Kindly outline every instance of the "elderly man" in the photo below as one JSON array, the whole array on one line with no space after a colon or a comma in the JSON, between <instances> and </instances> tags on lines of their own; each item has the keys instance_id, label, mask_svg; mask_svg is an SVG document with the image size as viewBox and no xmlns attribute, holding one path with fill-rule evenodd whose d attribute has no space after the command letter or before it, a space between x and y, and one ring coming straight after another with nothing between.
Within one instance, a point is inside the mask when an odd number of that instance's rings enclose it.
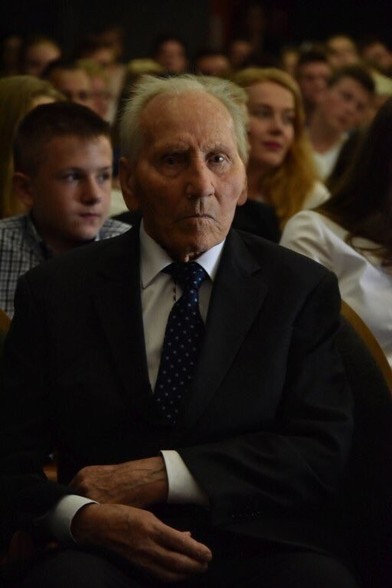
<instances>
[{"instance_id":1,"label":"elderly man","mask_svg":"<svg viewBox=\"0 0 392 588\"><path fill-rule=\"evenodd\" d=\"M335 277L320 265L258 237L230 230L235 208L246 200L246 117L242 90L223 80L185 76L160 80L146 75L129 104L122 122L123 154L120 182L127 201L138 200L142 213L141 225L114 239L92 245L52 261L28 273L20 281L16 299L16 312L6 344L1 410L1 497L9 534L16 528L36 529L59 542L59 550L42 558L25 577L22 586L149 587L177 581L182 586L355 587L356 582L337 556L338 546L332 524L335 495L349 450L351 435L351 402L333 342L339 322L339 298ZM43 477L39 467L50 450L57 450L60 483L50 483Z\"/></svg>"}]
</instances>

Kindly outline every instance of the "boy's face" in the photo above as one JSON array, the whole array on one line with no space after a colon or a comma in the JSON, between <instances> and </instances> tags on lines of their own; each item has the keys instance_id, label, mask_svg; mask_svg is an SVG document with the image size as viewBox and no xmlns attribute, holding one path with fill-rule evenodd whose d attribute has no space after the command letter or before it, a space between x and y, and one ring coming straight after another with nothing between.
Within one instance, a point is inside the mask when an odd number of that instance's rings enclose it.
<instances>
[{"instance_id":1,"label":"boy's face","mask_svg":"<svg viewBox=\"0 0 392 588\"><path fill-rule=\"evenodd\" d=\"M35 175L28 177L27 181L32 213L37 229L47 245L54 253L59 253L94 239L108 216L111 196L112 162L112 148L109 140L105 135L87 139L74 136L62 136L51 139L44 149L42 160Z\"/></svg>"}]
</instances>

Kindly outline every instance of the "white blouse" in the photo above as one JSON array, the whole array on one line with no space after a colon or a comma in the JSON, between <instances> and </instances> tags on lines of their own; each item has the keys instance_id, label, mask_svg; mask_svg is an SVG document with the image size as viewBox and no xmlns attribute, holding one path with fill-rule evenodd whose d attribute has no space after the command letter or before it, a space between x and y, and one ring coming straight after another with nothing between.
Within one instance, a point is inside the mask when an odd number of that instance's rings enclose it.
<instances>
[{"instance_id":1,"label":"white blouse","mask_svg":"<svg viewBox=\"0 0 392 588\"><path fill-rule=\"evenodd\" d=\"M334 272L337 276L342 299L354 309L373 333L388 359L392 368L392 270L388 268L383 268L378 257L370 251L358 251L346 242L347 231L321 214L310 210L299 212L288 221L283 232L280 243L284 246L303 254L319 262ZM373 249L378 248L374 242L361 238L355 238L353 245Z\"/></svg>"}]
</instances>

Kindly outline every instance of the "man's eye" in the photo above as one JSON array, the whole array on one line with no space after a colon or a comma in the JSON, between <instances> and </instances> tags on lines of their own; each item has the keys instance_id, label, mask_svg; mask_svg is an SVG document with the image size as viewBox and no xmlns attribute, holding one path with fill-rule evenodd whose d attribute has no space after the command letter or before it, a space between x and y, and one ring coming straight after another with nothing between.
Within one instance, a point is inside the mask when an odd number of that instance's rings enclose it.
<instances>
[{"instance_id":1,"label":"man's eye","mask_svg":"<svg viewBox=\"0 0 392 588\"><path fill-rule=\"evenodd\" d=\"M181 162L180 161L181 158L180 158L179 154L168 154L164 156L163 156L162 160L165 165L172 166L176 165Z\"/></svg>"},{"instance_id":2,"label":"man's eye","mask_svg":"<svg viewBox=\"0 0 392 588\"><path fill-rule=\"evenodd\" d=\"M75 172L71 172L66 174L61 178L66 182L71 183L80 179L80 174L79 174Z\"/></svg>"},{"instance_id":3,"label":"man's eye","mask_svg":"<svg viewBox=\"0 0 392 588\"><path fill-rule=\"evenodd\" d=\"M224 155L220 154L215 154L210 157L210 162L215 165L220 165L226 163L227 159Z\"/></svg>"}]
</instances>

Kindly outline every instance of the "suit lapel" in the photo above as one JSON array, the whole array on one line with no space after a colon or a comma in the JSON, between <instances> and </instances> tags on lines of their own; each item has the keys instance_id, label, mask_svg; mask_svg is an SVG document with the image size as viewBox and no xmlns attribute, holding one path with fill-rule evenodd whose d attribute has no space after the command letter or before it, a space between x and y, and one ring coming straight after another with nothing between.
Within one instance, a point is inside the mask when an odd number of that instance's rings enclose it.
<instances>
[{"instance_id":1,"label":"suit lapel","mask_svg":"<svg viewBox=\"0 0 392 588\"><path fill-rule=\"evenodd\" d=\"M206 333L198 368L189 394L184 405L183 417L179 425L187 429L195 424L202 414L227 372L262 304L268 289L267 285L263 279L260 263L255 259L237 233L231 232L227 239L220 266L213 288L206 326Z\"/></svg>"},{"instance_id":2,"label":"suit lapel","mask_svg":"<svg viewBox=\"0 0 392 588\"><path fill-rule=\"evenodd\" d=\"M144 340L140 292L140 263L138 229L132 229L117 240L117 247L110 250L110 254L103 261L100 267L96 289L94 295L94 304L108 343L125 391L127 403L131 403L134 409L138 410L151 395L151 391L148 376Z\"/></svg>"}]
</instances>

